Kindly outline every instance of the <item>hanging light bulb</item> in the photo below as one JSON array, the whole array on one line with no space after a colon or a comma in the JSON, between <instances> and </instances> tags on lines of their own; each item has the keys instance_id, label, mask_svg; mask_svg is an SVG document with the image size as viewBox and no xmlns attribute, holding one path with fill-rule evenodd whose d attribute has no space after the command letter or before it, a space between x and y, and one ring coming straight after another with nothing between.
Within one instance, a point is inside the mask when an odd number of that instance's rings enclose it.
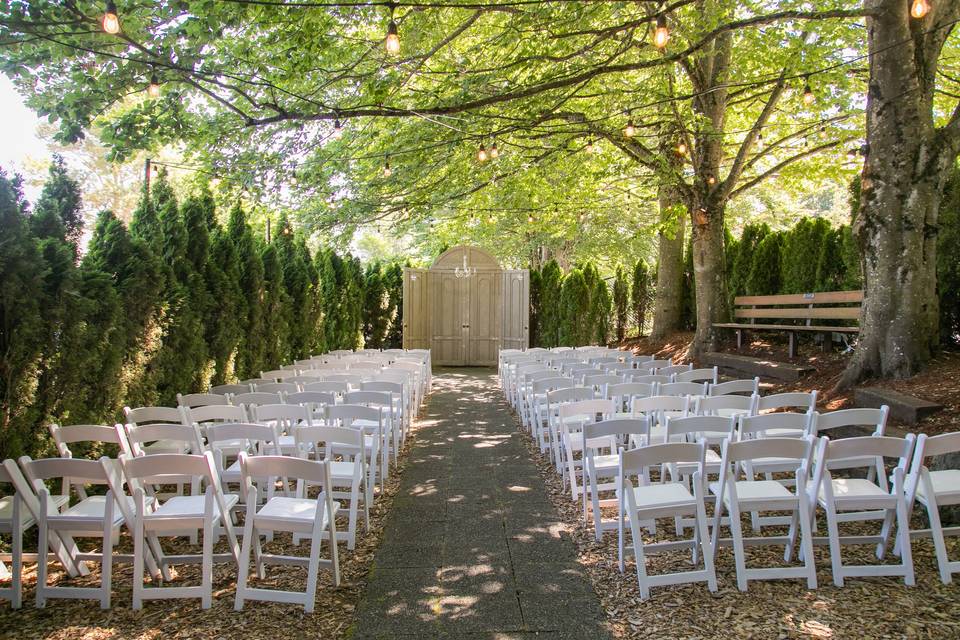
<instances>
[{"instance_id":1,"label":"hanging light bulb","mask_svg":"<svg viewBox=\"0 0 960 640\"><path fill-rule=\"evenodd\" d=\"M707 178L707 183L710 185L714 185L716 182L716 178L712 175Z\"/></svg>"},{"instance_id":2,"label":"hanging light bulb","mask_svg":"<svg viewBox=\"0 0 960 640\"><path fill-rule=\"evenodd\" d=\"M585 220L586 214L583 212L582 211L579 215L579 219L582 223Z\"/></svg>"},{"instance_id":3,"label":"hanging light bulb","mask_svg":"<svg viewBox=\"0 0 960 640\"><path fill-rule=\"evenodd\" d=\"M383 169L383 173L384 177L389 177L392 175L393 171L390 164L388 155L385 160L384 168Z\"/></svg>"},{"instance_id":4,"label":"hanging light bulb","mask_svg":"<svg viewBox=\"0 0 960 640\"><path fill-rule=\"evenodd\" d=\"M334 124L334 128L332 134L332 139L340 139L343 133L343 129L341 121L336 117Z\"/></svg>"},{"instance_id":5,"label":"hanging light bulb","mask_svg":"<svg viewBox=\"0 0 960 640\"><path fill-rule=\"evenodd\" d=\"M477 152L477 158L478 162L482 163L487 161L488 157L488 153L483 143L481 143Z\"/></svg>"},{"instance_id":6,"label":"hanging light bulb","mask_svg":"<svg viewBox=\"0 0 960 640\"><path fill-rule=\"evenodd\" d=\"M686 155L687 151L687 146L685 142L681 140L678 144L677 147L677 153L680 155Z\"/></svg>"},{"instance_id":7,"label":"hanging light bulb","mask_svg":"<svg viewBox=\"0 0 960 640\"><path fill-rule=\"evenodd\" d=\"M655 46L659 49L663 49L666 47L670 37L670 33L667 25L665 13L657 16L653 41Z\"/></svg>"},{"instance_id":8,"label":"hanging light bulb","mask_svg":"<svg viewBox=\"0 0 960 640\"><path fill-rule=\"evenodd\" d=\"M807 79L804 86L802 100L804 104L808 106L812 104L815 100L815 96L809 83L809 79Z\"/></svg>"},{"instance_id":9,"label":"hanging light bulb","mask_svg":"<svg viewBox=\"0 0 960 640\"><path fill-rule=\"evenodd\" d=\"M102 18L101 23L103 28L106 33L114 35L120 32L120 24L116 6L114 0L108 0L106 4L106 10Z\"/></svg>"},{"instance_id":10,"label":"hanging light bulb","mask_svg":"<svg viewBox=\"0 0 960 640\"><path fill-rule=\"evenodd\" d=\"M528 217L527 222L531 224L534 222L534 217L531 213Z\"/></svg>"},{"instance_id":11,"label":"hanging light bulb","mask_svg":"<svg viewBox=\"0 0 960 640\"><path fill-rule=\"evenodd\" d=\"M911 16L916 19L920 19L926 16L929 11L930 11L931 7L930 3L926 0L913 0L911 8Z\"/></svg>"},{"instance_id":12,"label":"hanging light bulb","mask_svg":"<svg viewBox=\"0 0 960 640\"><path fill-rule=\"evenodd\" d=\"M585 149L588 153L592 154L596 153L596 148L593 139L589 139L585 148Z\"/></svg>"},{"instance_id":13,"label":"hanging light bulb","mask_svg":"<svg viewBox=\"0 0 960 640\"><path fill-rule=\"evenodd\" d=\"M159 97L161 92L160 87L159 81L156 73L152 73L150 81L147 90L149 96L154 99Z\"/></svg>"},{"instance_id":14,"label":"hanging light bulb","mask_svg":"<svg viewBox=\"0 0 960 640\"><path fill-rule=\"evenodd\" d=\"M636 128L631 118L629 118L623 132L626 137L631 138L636 135Z\"/></svg>"},{"instance_id":15,"label":"hanging light bulb","mask_svg":"<svg viewBox=\"0 0 960 640\"><path fill-rule=\"evenodd\" d=\"M387 53L391 55L398 55L400 51L400 43L397 25L393 17L393 5L390 6L391 18L388 27L385 43Z\"/></svg>"},{"instance_id":16,"label":"hanging light bulb","mask_svg":"<svg viewBox=\"0 0 960 640\"><path fill-rule=\"evenodd\" d=\"M498 158L500 153L497 145L496 141L494 141L489 151L489 156L492 160Z\"/></svg>"},{"instance_id":17,"label":"hanging light bulb","mask_svg":"<svg viewBox=\"0 0 960 640\"><path fill-rule=\"evenodd\" d=\"M856 148L852 148L847 151L847 158L851 160L855 159L857 155L857 150Z\"/></svg>"}]
</instances>

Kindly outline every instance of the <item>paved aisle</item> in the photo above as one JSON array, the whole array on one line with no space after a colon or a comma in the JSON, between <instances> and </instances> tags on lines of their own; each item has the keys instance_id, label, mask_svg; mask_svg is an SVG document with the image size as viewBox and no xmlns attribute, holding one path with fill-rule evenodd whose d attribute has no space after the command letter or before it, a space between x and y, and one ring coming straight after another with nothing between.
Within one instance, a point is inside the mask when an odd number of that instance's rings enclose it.
<instances>
[{"instance_id":1,"label":"paved aisle","mask_svg":"<svg viewBox=\"0 0 960 640\"><path fill-rule=\"evenodd\" d=\"M355 638L545 638L549 639L606 638L599 601L576 559L572 540L559 534L558 516L548 500L542 480L527 453L497 383L495 372L488 369L447 369L434 376L433 391L397 497L387 519L383 543L375 559L366 595L356 611Z\"/></svg>"}]
</instances>

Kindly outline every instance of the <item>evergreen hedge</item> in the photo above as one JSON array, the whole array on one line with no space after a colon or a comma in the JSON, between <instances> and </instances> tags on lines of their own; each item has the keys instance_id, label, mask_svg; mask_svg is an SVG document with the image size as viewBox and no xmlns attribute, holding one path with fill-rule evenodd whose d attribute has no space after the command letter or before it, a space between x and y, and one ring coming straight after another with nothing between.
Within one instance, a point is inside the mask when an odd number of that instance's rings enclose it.
<instances>
[{"instance_id":1,"label":"evergreen hedge","mask_svg":"<svg viewBox=\"0 0 960 640\"><path fill-rule=\"evenodd\" d=\"M180 204L163 173L154 182L149 198L142 198L128 228L108 210L98 215L85 255L79 255L83 227L79 187L58 157L32 212L23 196L21 179L0 171L0 336L0 458L51 453L47 423L112 423L121 418L123 405L174 404L176 392L202 391L210 385L257 376L264 370L329 349L361 347L365 306L375 295L365 296L365 274L358 260L324 249L311 256L304 237L283 217L269 243L252 230L240 205L231 209L226 227L219 225L213 196L203 186ZM380 314L400 319L403 269L393 264L382 274ZM384 331L380 320L373 341L399 340L397 325Z\"/></svg>"}]
</instances>

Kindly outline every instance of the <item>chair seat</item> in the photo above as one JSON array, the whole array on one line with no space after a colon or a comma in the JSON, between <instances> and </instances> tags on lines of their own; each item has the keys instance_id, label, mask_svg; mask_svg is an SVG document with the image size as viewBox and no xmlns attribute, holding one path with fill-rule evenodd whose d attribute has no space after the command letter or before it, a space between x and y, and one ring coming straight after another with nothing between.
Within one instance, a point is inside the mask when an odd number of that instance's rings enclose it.
<instances>
[{"instance_id":1,"label":"chair seat","mask_svg":"<svg viewBox=\"0 0 960 640\"><path fill-rule=\"evenodd\" d=\"M718 416L728 418L733 417L746 416L750 414L750 409L721 408L713 411Z\"/></svg>"},{"instance_id":2,"label":"chair seat","mask_svg":"<svg viewBox=\"0 0 960 640\"><path fill-rule=\"evenodd\" d=\"M839 502L847 499L874 498L890 498L890 494L882 489L873 482L866 479L858 478L841 478L839 479L832 479L832 487L835 500ZM825 490L821 487L818 495L821 500L823 500Z\"/></svg>"},{"instance_id":3,"label":"chair seat","mask_svg":"<svg viewBox=\"0 0 960 640\"><path fill-rule=\"evenodd\" d=\"M187 444L179 440L159 440L142 447L144 453L148 455L162 453L185 453L188 449Z\"/></svg>"},{"instance_id":4,"label":"chair seat","mask_svg":"<svg viewBox=\"0 0 960 640\"><path fill-rule=\"evenodd\" d=\"M57 515L50 518L52 520L82 519L85 520L102 520L105 515L105 511L106 503L105 496L91 496L84 499L80 502ZM113 516L113 525L123 524L124 518L119 508L115 506ZM124 496L128 506L131 511L135 511L136 507L133 498L128 496Z\"/></svg>"},{"instance_id":5,"label":"chair seat","mask_svg":"<svg viewBox=\"0 0 960 640\"><path fill-rule=\"evenodd\" d=\"M633 489L635 503L638 509L662 507L694 503L694 497L683 483L664 483L637 487Z\"/></svg>"},{"instance_id":6,"label":"chair seat","mask_svg":"<svg viewBox=\"0 0 960 640\"><path fill-rule=\"evenodd\" d=\"M274 521L304 522L313 522L316 518L317 500L313 499L277 496L270 499L256 514L257 519L266 519ZM324 513L322 520L321 527L326 529L329 519L328 514ZM334 511L338 510L339 504L334 501Z\"/></svg>"},{"instance_id":7,"label":"chair seat","mask_svg":"<svg viewBox=\"0 0 960 640\"><path fill-rule=\"evenodd\" d=\"M332 461L327 463L331 474L331 478L339 480L342 479L353 479L358 462L342 461Z\"/></svg>"},{"instance_id":8,"label":"chair seat","mask_svg":"<svg viewBox=\"0 0 960 640\"><path fill-rule=\"evenodd\" d=\"M760 481L736 481L735 486L738 499L744 501L777 500L796 498L783 484L772 480L762 480ZM719 481L709 482L709 490L715 495L719 495L720 489ZM725 494L724 499L724 504L729 504L729 494Z\"/></svg>"},{"instance_id":9,"label":"chair seat","mask_svg":"<svg viewBox=\"0 0 960 640\"><path fill-rule=\"evenodd\" d=\"M195 517L203 517L206 499L204 495L194 496L174 496L170 498L152 513L146 518ZM228 510L233 508L239 501L237 494L224 494L224 500ZM213 514L215 518L221 516L219 506L215 500L213 506Z\"/></svg>"},{"instance_id":10,"label":"chair seat","mask_svg":"<svg viewBox=\"0 0 960 640\"><path fill-rule=\"evenodd\" d=\"M14 496L5 496L0 499L0 523L2 523L4 531L10 531L10 526L12 525ZM69 502L69 497L62 495L51 495L48 503L50 514L58 513L63 506ZM23 527L26 529L34 524L35 520L25 505L21 504L21 515Z\"/></svg>"},{"instance_id":11,"label":"chair seat","mask_svg":"<svg viewBox=\"0 0 960 640\"><path fill-rule=\"evenodd\" d=\"M599 470L616 469L619 465L619 456L615 454L610 454L608 455L597 455L593 456L594 467Z\"/></svg>"},{"instance_id":12,"label":"chair seat","mask_svg":"<svg viewBox=\"0 0 960 640\"><path fill-rule=\"evenodd\" d=\"M805 434L804 430L784 428L771 428L773 429L768 429L762 432L762 437L771 438L801 438Z\"/></svg>"},{"instance_id":13,"label":"chair seat","mask_svg":"<svg viewBox=\"0 0 960 640\"><path fill-rule=\"evenodd\" d=\"M928 472L935 496L950 494L960 494L960 469L947 469ZM925 501L926 497L925 484L921 481L917 486L917 496Z\"/></svg>"}]
</instances>

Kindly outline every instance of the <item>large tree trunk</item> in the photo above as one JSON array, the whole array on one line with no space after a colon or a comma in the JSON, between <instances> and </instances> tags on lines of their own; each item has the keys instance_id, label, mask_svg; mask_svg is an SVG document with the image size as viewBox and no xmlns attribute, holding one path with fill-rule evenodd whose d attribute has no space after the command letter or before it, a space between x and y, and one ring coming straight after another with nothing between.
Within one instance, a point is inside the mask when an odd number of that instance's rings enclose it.
<instances>
[{"instance_id":1,"label":"large tree trunk","mask_svg":"<svg viewBox=\"0 0 960 640\"><path fill-rule=\"evenodd\" d=\"M711 206L691 206L693 264L695 283L696 317L696 332L688 354L690 358L699 358L704 352L714 349L716 345L716 332L712 324L725 321L727 316L724 232L724 203Z\"/></svg>"},{"instance_id":2,"label":"large tree trunk","mask_svg":"<svg viewBox=\"0 0 960 640\"><path fill-rule=\"evenodd\" d=\"M661 186L658 193L660 214L660 221L658 261L651 340L661 340L680 328L681 312L681 284L683 276L683 256L685 211L675 192L667 186Z\"/></svg>"},{"instance_id":3,"label":"large tree trunk","mask_svg":"<svg viewBox=\"0 0 960 640\"><path fill-rule=\"evenodd\" d=\"M866 0L867 8L873 10L867 21L870 58L870 79L867 100L867 147L862 179L861 203L853 229L861 250L865 280L865 296L860 317L861 331L857 349L838 386L845 387L869 376L902 378L914 374L928 362L937 343L939 312L936 291L936 244L938 209L948 170L956 157L955 145L933 125L933 100L936 66L945 33L931 33L929 20L911 20L908 3L889 0ZM939 12L939 20L947 19L943 12Z\"/></svg>"}]
</instances>

